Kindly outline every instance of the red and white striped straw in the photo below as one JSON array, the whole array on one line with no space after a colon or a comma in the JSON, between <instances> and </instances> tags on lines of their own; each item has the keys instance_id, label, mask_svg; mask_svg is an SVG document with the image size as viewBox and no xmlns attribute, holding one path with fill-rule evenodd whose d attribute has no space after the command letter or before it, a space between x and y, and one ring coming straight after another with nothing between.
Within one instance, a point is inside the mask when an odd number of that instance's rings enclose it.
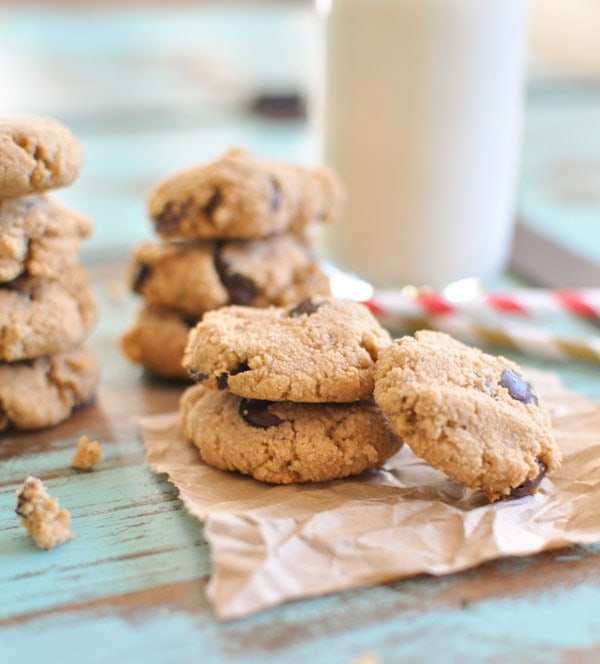
<instances>
[{"instance_id":1,"label":"red and white striped straw","mask_svg":"<svg viewBox=\"0 0 600 664\"><path fill-rule=\"evenodd\" d=\"M556 290L529 288L521 288L503 292L491 292L478 294L454 301L441 293L417 290L413 292L407 289L395 291L391 290L375 291L366 303L374 311L393 311L396 316L404 315L405 317L462 315L471 316L487 312L491 312L528 317L556 315L568 315L591 320L600 320L600 289Z\"/></svg>"},{"instance_id":2,"label":"red and white striped straw","mask_svg":"<svg viewBox=\"0 0 600 664\"><path fill-rule=\"evenodd\" d=\"M579 337L575 338L559 336L538 326L508 320L486 326L463 315L451 314L439 316L407 316L404 310L399 311L392 308L384 307L380 301L375 308L371 300L365 302L384 326L394 330L405 330L408 323L412 331L423 328L433 329L447 333L469 344L479 346L483 345L500 347L540 358L563 361L574 360L600 364L600 336Z\"/></svg>"}]
</instances>

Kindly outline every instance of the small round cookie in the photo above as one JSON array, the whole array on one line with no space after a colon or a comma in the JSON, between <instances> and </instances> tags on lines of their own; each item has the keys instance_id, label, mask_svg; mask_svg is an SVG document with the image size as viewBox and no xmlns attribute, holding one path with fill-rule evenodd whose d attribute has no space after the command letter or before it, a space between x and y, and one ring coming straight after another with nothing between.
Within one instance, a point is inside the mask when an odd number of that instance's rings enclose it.
<instances>
[{"instance_id":1,"label":"small round cookie","mask_svg":"<svg viewBox=\"0 0 600 664\"><path fill-rule=\"evenodd\" d=\"M0 360L10 362L29 359L62 352L80 344L88 335L96 318L96 305L85 271L78 265L66 271L59 280L51 280L37 277L23 276L7 284L0 284Z\"/></svg>"},{"instance_id":2,"label":"small round cookie","mask_svg":"<svg viewBox=\"0 0 600 664\"><path fill-rule=\"evenodd\" d=\"M131 361L141 365L151 373L159 377L190 382L190 376L182 365L182 360L189 333L196 321L189 321L177 311L145 305L140 311L136 320L129 330L121 337L121 350Z\"/></svg>"},{"instance_id":3,"label":"small round cookie","mask_svg":"<svg viewBox=\"0 0 600 664\"><path fill-rule=\"evenodd\" d=\"M531 384L524 379L519 365L501 356L493 356L466 345L443 333L424 330L396 340L382 352L377 363L374 396L377 403L388 416L397 432L415 453L456 481L474 490L481 489L491 502L510 495L517 496L534 493L545 473L557 469L561 463L561 455L550 429L550 416L539 401Z\"/></svg>"},{"instance_id":4,"label":"small round cookie","mask_svg":"<svg viewBox=\"0 0 600 664\"><path fill-rule=\"evenodd\" d=\"M371 402L347 404L302 404L286 402L269 402L243 399L225 391L217 392L195 384L185 391L179 401L184 435L197 446L205 463L220 469L239 472L268 483L285 484L300 482L319 482L356 475L366 470L381 467L388 458L400 449L402 441L393 431L382 412Z\"/></svg>"},{"instance_id":5,"label":"small round cookie","mask_svg":"<svg viewBox=\"0 0 600 664\"><path fill-rule=\"evenodd\" d=\"M329 281L317 261L312 258L309 251L295 236L287 234L262 240L147 244L139 246L134 253L130 270L130 285L133 291L142 295L148 304L176 309L185 315L199 319L204 312L228 304L238 304L250 306L284 305L297 302L311 295L329 296Z\"/></svg>"},{"instance_id":6,"label":"small round cookie","mask_svg":"<svg viewBox=\"0 0 600 664\"><path fill-rule=\"evenodd\" d=\"M91 351L81 347L65 353L16 363L0 363L0 431L11 429L30 430L54 426L68 418L75 409L92 402L98 382L99 366Z\"/></svg>"},{"instance_id":7,"label":"small round cookie","mask_svg":"<svg viewBox=\"0 0 600 664\"><path fill-rule=\"evenodd\" d=\"M49 195L33 195L16 198L0 200L0 281L5 282L13 280L25 272L32 276L57 278L69 267L76 264L81 240L89 236L93 228L93 222L90 218L72 211L56 202Z\"/></svg>"},{"instance_id":8,"label":"small round cookie","mask_svg":"<svg viewBox=\"0 0 600 664\"><path fill-rule=\"evenodd\" d=\"M276 401L311 402L350 402L372 398L375 362L381 350L391 342L390 336L364 305L356 302L322 298L310 298L293 307L271 307L263 309L239 306L231 306L208 312L191 332L184 356L184 365L194 379L211 387L227 388L238 396Z\"/></svg>"},{"instance_id":9,"label":"small round cookie","mask_svg":"<svg viewBox=\"0 0 600 664\"><path fill-rule=\"evenodd\" d=\"M340 188L332 173L323 168L311 170L300 167L258 160L242 149L232 149L214 162L186 170L163 182L149 194L148 213L158 235L167 239L248 239L266 237L278 232L290 231L301 234L311 222L327 222L336 215L340 202Z\"/></svg>"},{"instance_id":10,"label":"small round cookie","mask_svg":"<svg viewBox=\"0 0 600 664\"><path fill-rule=\"evenodd\" d=\"M0 198L11 198L44 191L69 185L76 179L83 163L83 153L79 141L69 129L55 119L49 118L32 117L0 120Z\"/></svg>"}]
</instances>

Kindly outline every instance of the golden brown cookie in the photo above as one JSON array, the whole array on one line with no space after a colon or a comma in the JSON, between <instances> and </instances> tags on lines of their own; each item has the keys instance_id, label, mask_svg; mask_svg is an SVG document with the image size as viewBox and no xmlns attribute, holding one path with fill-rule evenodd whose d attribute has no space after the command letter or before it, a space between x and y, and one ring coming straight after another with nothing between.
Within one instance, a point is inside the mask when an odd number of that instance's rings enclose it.
<instances>
[{"instance_id":1,"label":"golden brown cookie","mask_svg":"<svg viewBox=\"0 0 600 664\"><path fill-rule=\"evenodd\" d=\"M206 313L190 334L184 357L184 365L194 379L221 388L227 387L233 393L247 398L299 402L348 402L372 398L375 363L380 352L392 339L364 305L354 302L324 298L306 300L296 306L260 308L230 306Z\"/></svg>"},{"instance_id":2,"label":"golden brown cookie","mask_svg":"<svg viewBox=\"0 0 600 664\"><path fill-rule=\"evenodd\" d=\"M340 200L340 188L333 175L324 168L313 170L256 159L244 150L232 149L214 162L186 170L161 183L149 196L148 212L158 235L167 239L248 239L266 237L279 232L302 233L311 222L327 222L336 215Z\"/></svg>"},{"instance_id":3,"label":"golden brown cookie","mask_svg":"<svg viewBox=\"0 0 600 664\"><path fill-rule=\"evenodd\" d=\"M239 304L251 306L284 305L297 302L311 295L329 295L329 280L309 251L297 238L291 235L279 235L263 240L145 244L138 247L133 255L130 271L130 285L132 290L142 295L148 304L175 309L187 316L199 319L204 312L228 304Z\"/></svg>"},{"instance_id":4,"label":"golden brown cookie","mask_svg":"<svg viewBox=\"0 0 600 664\"><path fill-rule=\"evenodd\" d=\"M318 482L351 476L380 466L401 447L402 441L394 432L382 412L372 403L332 404L304 404L285 402L271 402L242 399L226 391L213 391L200 384L187 389L181 397L180 406L184 435L197 446L205 463L220 469L240 472L265 482L284 484L296 482Z\"/></svg>"},{"instance_id":5,"label":"golden brown cookie","mask_svg":"<svg viewBox=\"0 0 600 664\"><path fill-rule=\"evenodd\" d=\"M83 154L79 141L68 128L53 118L27 117L0 120L0 198L11 198L41 192L71 184L77 177L83 162Z\"/></svg>"},{"instance_id":6,"label":"golden brown cookie","mask_svg":"<svg viewBox=\"0 0 600 664\"><path fill-rule=\"evenodd\" d=\"M64 271L77 262L81 240L89 236L93 227L92 219L72 211L56 202L49 195L32 195L11 199L0 199L0 282L10 281L25 273L34 276L52 278L58 278Z\"/></svg>"},{"instance_id":7,"label":"golden brown cookie","mask_svg":"<svg viewBox=\"0 0 600 664\"><path fill-rule=\"evenodd\" d=\"M80 344L87 338L96 317L96 304L85 272L80 266L74 266L64 272L57 281L38 277L23 276L9 283L0 283L0 360L10 362L63 352Z\"/></svg>"},{"instance_id":8,"label":"golden brown cookie","mask_svg":"<svg viewBox=\"0 0 600 664\"><path fill-rule=\"evenodd\" d=\"M552 434L549 414L540 402L533 387L524 377L520 367L506 358L487 354L476 348L467 346L445 334L431 331L420 331L413 337L408 336L396 340L381 353L377 363L374 395L376 401L389 418L396 431L415 453L456 481L474 490L481 489L491 501L512 495L519 496L534 492L545 473L557 469L561 463L561 455Z\"/></svg>"},{"instance_id":9,"label":"golden brown cookie","mask_svg":"<svg viewBox=\"0 0 600 664\"><path fill-rule=\"evenodd\" d=\"M43 357L28 361L9 363L0 363L0 431L12 428L24 430L30 430L54 426L69 417L74 409L90 403L93 399L98 381L99 365L90 350L78 348L68 352L48 357Z\"/></svg>"},{"instance_id":10,"label":"golden brown cookie","mask_svg":"<svg viewBox=\"0 0 600 664\"><path fill-rule=\"evenodd\" d=\"M189 332L194 323L189 321L177 311L158 307L146 306L141 309L136 320L121 338L121 348L123 352L131 361L141 365L151 373L163 378L190 381L190 376L181 364Z\"/></svg>"}]
</instances>

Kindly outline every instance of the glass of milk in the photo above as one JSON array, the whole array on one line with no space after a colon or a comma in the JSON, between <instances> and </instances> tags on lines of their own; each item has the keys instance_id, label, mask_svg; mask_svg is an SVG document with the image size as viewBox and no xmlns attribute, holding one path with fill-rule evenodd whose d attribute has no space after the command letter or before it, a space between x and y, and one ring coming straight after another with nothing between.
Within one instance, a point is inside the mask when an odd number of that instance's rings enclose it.
<instances>
[{"instance_id":1,"label":"glass of milk","mask_svg":"<svg viewBox=\"0 0 600 664\"><path fill-rule=\"evenodd\" d=\"M338 268L355 274L380 287L400 287L408 284L441 288L460 279L490 277L506 266L514 222L524 81L526 29L526 0L317 0L317 9L323 18L323 79L315 102L321 161L335 169L347 194L341 216L319 238L324 255Z\"/></svg>"}]
</instances>

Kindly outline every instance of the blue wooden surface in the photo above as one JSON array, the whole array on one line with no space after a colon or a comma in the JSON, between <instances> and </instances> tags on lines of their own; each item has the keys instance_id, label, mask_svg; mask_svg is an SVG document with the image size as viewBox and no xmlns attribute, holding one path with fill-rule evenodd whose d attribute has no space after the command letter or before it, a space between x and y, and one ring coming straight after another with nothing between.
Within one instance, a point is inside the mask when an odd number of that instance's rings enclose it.
<instances>
[{"instance_id":1,"label":"blue wooden surface","mask_svg":"<svg viewBox=\"0 0 600 664\"><path fill-rule=\"evenodd\" d=\"M313 136L304 120L270 122L247 113L248 101L257 90L308 89L307 67L313 52L314 23L308 4L292 3L256 7L246 3L242 9L219 4L94 10L6 7L0 8L1 113L25 112L56 115L80 136L88 159L78 182L57 195L96 219L97 229L82 251L100 307L100 318L89 342L103 363L103 377L97 404L48 432L1 436L0 452L0 661L95 662L306 662L350 663L369 653L376 662L434 661L593 662L600 654L600 547L574 547L530 558L497 561L465 573L442 578L422 577L290 604L227 625L217 622L203 595L211 563L200 523L186 514L172 485L146 468L134 415L174 409L181 387L149 382L119 354L118 343L139 305L124 287L124 262L134 244L152 236L143 205L148 188L178 169L212 158L233 144L243 144L261 155L303 163L314 159ZM600 169L599 93L593 89L536 87L530 90L525 127L520 207L524 220L584 255L600 260L599 188L593 185ZM16 523L14 491L27 474L37 474L70 511L76 539L50 552L38 551ZM569 388L600 400L599 367L515 358L559 373ZM105 456L94 471L82 474L67 467L72 449L82 433L101 440Z\"/></svg>"}]
</instances>

